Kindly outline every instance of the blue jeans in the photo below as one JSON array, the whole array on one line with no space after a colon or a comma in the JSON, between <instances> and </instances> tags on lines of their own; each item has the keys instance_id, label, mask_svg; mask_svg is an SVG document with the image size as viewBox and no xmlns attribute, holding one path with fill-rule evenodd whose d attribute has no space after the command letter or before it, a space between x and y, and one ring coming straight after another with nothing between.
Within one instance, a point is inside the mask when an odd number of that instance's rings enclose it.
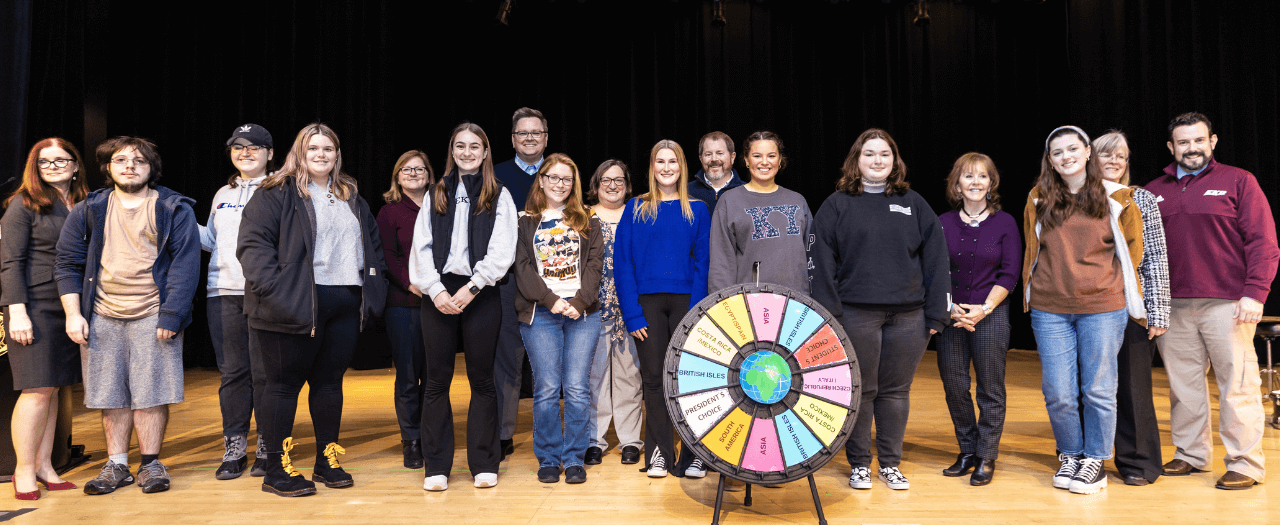
<instances>
[{"instance_id":1,"label":"blue jeans","mask_svg":"<svg viewBox=\"0 0 1280 525\"><path fill-rule=\"evenodd\" d=\"M1126 309L1122 308L1114 311L1095 314L1057 314L1031 309L1031 321L1042 365L1042 386L1048 412L1059 452L1103 461L1112 457L1117 415L1118 354L1128 317Z\"/></svg>"},{"instance_id":2,"label":"blue jeans","mask_svg":"<svg viewBox=\"0 0 1280 525\"><path fill-rule=\"evenodd\" d=\"M552 466L561 467L582 466L589 439L588 433L589 421L595 416L591 409L589 376L592 360L601 326L599 311L574 320L560 314L553 314L543 306L536 306L531 324L520 323L521 335L530 359L533 375L533 447L540 467ZM563 388L564 417L562 430L559 397Z\"/></svg>"},{"instance_id":3,"label":"blue jeans","mask_svg":"<svg viewBox=\"0 0 1280 525\"><path fill-rule=\"evenodd\" d=\"M386 329L391 345L393 363L396 371L394 386L394 404L402 440L420 440L419 424L422 412L422 384L424 377L425 348L421 325L420 307L387 307L385 311Z\"/></svg>"}]
</instances>

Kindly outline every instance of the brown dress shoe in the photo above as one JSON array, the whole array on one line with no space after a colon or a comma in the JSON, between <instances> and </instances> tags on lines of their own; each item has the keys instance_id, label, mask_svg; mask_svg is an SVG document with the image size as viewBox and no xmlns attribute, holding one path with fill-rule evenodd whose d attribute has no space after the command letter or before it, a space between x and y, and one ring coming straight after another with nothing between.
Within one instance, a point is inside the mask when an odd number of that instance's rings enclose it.
<instances>
[{"instance_id":1,"label":"brown dress shoe","mask_svg":"<svg viewBox=\"0 0 1280 525\"><path fill-rule=\"evenodd\" d=\"M1257 483L1253 478L1237 472L1229 471L1215 483L1215 488L1227 490L1242 490L1250 488Z\"/></svg>"},{"instance_id":2,"label":"brown dress shoe","mask_svg":"<svg viewBox=\"0 0 1280 525\"><path fill-rule=\"evenodd\" d=\"M1185 461L1180 459L1173 459L1163 465L1163 474L1166 476L1183 476L1198 472L1205 472L1202 470L1194 467Z\"/></svg>"}]
</instances>

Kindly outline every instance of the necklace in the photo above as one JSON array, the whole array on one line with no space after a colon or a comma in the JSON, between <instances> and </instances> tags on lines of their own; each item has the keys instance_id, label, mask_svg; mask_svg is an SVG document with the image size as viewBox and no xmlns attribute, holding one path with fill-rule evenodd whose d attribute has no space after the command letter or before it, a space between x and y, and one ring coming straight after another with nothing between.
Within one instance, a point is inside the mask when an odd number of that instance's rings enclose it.
<instances>
[{"instance_id":1,"label":"necklace","mask_svg":"<svg viewBox=\"0 0 1280 525\"><path fill-rule=\"evenodd\" d=\"M969 218L968 225L972 227L978 227L980 223L979 218L986 212L985 208L976 214L971 214L962 206L961 210L964 215Z\"/></svg>"}]
</instances>

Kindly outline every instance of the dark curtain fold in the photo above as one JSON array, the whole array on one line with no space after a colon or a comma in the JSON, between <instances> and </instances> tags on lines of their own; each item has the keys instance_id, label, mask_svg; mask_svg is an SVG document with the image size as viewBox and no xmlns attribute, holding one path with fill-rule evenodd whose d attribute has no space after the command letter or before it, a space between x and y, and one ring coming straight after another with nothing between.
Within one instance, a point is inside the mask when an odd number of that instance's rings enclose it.
<instances>
[{"instance_id":1,"label":"dark curtain fold","mask_svg":"<svg viewBox=\"0 0 1280 525\"><path fill-rule=\"evenodd\" d=\"M698 137L720 129L739 141L754 130L770 129L782 135L790 161L779 182L804 194L815 211L832 190L842 161L855 137L867 127L884 127L898 140L913 186L941 212L947 210L942 183L955 157L973 149L993 156L1001 173L1005 210L1019 217L1038 167L1045 134L1058 125L1078 124L1095 136L1115 127L1129 133L1135 182L1147 182L1171 161L1165 146L1167 123L1174 114L1197 109L1210 115L1220 138L1218 159L1253 171L1276 205L1280 148L1277 123L1280 1L1090 0L927 2L931 22L917 27L912 2L724 1L724 26L713 22L710 1L645 2L518 0L507 27L494 23L498 1L387 3L323 0L287 3L262 2L242 11L206 4L172 3L140 8L124 2L47 0L35 6L26 145L43 136L142 135L156 139L164 156L166 184L199 200L202 219L211 196L233 170L222 146L234 126L253 121L274 131L277 162L282 162L298 128L317 119L332 125L342 139L343 164L376 209L399 152L423 148L438 170L443 164L448 130L464 118L483 125L493 143L495 162L511 157L508 124L518 106L538 107L550 118L550 151L566 152L588 173L609 156L624 159L644 187L650 146L661 137L678 140L695 170ZM1033 347L1027 318L1015 304L1012 317L1014 347ZM1280 313L1280 303L1272 299L1267 313Z\"/></svg>"},{"instance_id":2,"label":"dark curtain fold","mask_svg":"<svg viewBox=\"0 0 1280 525\"><path fill-rule=\"evenodd\" d=\"M0 175L0 188L16 187L14 183L19 182L29 145L24 144L26 132L27 93L30 83L30 65L32 40L31 23L31 0L12 0L4 4L0 9L0 48L9 50L6 59L0 67L0 119L0 133L0 160L4 173ZM11 177L19 180L9 181Z\"/></svg>"}]
</instances>

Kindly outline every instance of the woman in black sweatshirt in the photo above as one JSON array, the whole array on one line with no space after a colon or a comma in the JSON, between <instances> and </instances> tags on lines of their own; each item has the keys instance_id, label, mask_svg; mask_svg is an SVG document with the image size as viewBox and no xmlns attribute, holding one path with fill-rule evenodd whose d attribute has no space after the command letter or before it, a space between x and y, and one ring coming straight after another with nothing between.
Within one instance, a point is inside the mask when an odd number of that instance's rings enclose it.
<instances>
[{"instance_id":1,"label":"woman in black sweatshirt","mask_svg":"<svg viewBox=\"0 0 1280 525\"><path fill-rule=\"evenodd\" d=\"M862 378L862 396L853 432L846 444L846 454L851 467L850 486L856 489L871 489L871 428L874 421L879 462L879 478L895 491L909 489L909 480L898 470L909 409L909 392L914 374L931 335L944 329L949 319L947 294L951 287L945 238L937 216L920 195L910 189L905 179L906 169L893 139L884 130L870 129L859 135L846 158L836 190L823 204L814 218L814 239L810 246L812 295L842 324L855 350Z\"/></svg>"}]
</instances>

